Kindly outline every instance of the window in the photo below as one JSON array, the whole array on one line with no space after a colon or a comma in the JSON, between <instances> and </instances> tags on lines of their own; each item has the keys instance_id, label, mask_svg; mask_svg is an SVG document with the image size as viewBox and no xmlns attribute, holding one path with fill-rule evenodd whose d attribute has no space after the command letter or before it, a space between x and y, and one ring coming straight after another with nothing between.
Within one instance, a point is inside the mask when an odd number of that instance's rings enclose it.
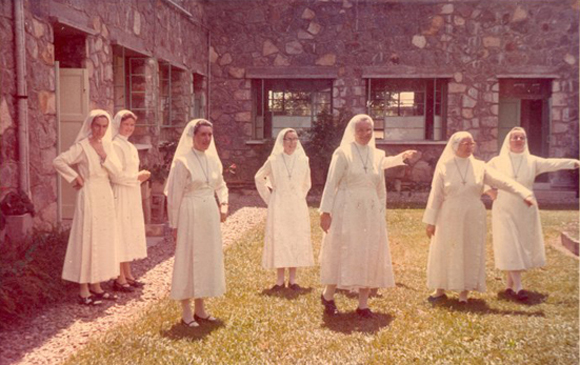
<instances>
[{"instance_id":1,"label":"window","mask_svg":"<svg viewBox=\"0 0 580 365\"><path fill-rule=\"evenodd\" d=\"M319 113L323 111L331 112L332 80L253 80L253 86L256 109L255 108L256 121L254 131L254 137L258 139L275 138L280 130L290 127L299 130L308 130Z\"/></svg>"},{"instance_id":2,"label":"window","mask_svg":"<svg viewBox=\"0 0 580 365\"><path fill-rule=\"evenodd\" d=\"M375 135L377 139L393 141L422 140L442 140L444 133L446 116L445 107L447 103L446 99L447 79L368 79L368 112L375 122Z\"/></svg>"}]
</instances>

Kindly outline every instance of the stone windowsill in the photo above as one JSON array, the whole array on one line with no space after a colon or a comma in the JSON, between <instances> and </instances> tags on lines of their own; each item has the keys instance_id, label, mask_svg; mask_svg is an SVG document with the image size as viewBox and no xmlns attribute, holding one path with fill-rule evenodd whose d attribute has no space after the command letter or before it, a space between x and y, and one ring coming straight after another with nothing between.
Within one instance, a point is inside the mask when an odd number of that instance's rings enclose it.
<instances>
[{"instance_id":1,"label":"stone windowsill","mask_svg":"<svg viewBox=\"0 0 580 365\"><path fill-rule=\"evenodd\" d=\"M444 140L438 141L423 140L403 141L395 141L377 140L376 143L377 146L401 145L424 145L428 146L430 145L441 146L445 146L448 142ZM262 145L268 142L268 140L264 139L262 140L248 140L244 143L247 145Z\"/></svg>"}]
</instances>

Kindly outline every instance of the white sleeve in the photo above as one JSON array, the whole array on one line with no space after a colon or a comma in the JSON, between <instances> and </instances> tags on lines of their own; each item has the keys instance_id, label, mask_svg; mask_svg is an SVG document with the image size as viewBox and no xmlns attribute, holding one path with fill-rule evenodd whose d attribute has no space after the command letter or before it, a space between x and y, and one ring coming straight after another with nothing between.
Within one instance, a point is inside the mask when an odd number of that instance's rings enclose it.
<instances>
[{"instance_id":1,"label":"white sleeve","mask_svg":"<svg viewBox=\"0 0 580 365\"><path fill-rule=\"evenodd\" d=\"M405 165L403 157L404 153L404 152L401 153L395 156L385 156L381 164L381 167L383 170L398 166Z\"/></svg>"},{"instance_id":2,"label":"white sleeve","mask_svg":"<svg viewBox=\"0 0 580 365\"><path fill-rule=\"evenodd\" d=\"M173 169L174 169L172 177L168 182L167 191L168 191L167 196L169 224L171 228L177 228L179 217L180 208L185 188L190 178L189 172L181 160L176 160Z\"/></svg>"},{"instance_id":3,"label":"white sleeve","mask_svg":"<svg viewBox=\"0 0 580 365\"><path fill-rule=\"evenodd\" d=\"M114 184L122 185L127 186L136 186L140 184L138 180L138 173L131 173L126 170L127 162L127 157L123 148L116 143L113 143L114 151L117 155L118 159L120 163L120 168L118 174L111 174L111 179Z\"/></svg>"},{"instance_id":4,"label":"white sleeve","mask_svg":"<svg viewBox=\"0 0 580 365\"><path fill-rule=\"evenodd\" d=\"M71 166L79 163L82 159L84 151L80 143L75 143L66 151L57 156L53 161L53 165L56 170L66 181L70 183L77 178L78 174Z\"/></svg>"},{"instance_id":5,"label":"white sleeve","mask_svg":"<svg viewBox=\"0 0 580 365\"><path fill-rule=\"evenodd\" d=\"M520 196L523 200L524 199L534 196L532 192L521 184L514 180L499 172L495 169L491 167L486 165L485 168L484 183L498 188L499 189L507 191Z\"/></svg>"},{"instance_id":6,"label":"white sleeve","mask_svg":"<svg viewBox=\"0 0 580 365\"><path fill-rule=\"evenodd\" d=\"M348 165L346 158L340 149L334 152L329 169L325 186L323 192L320 205L319 212L324 213L331 213L334 204L334 200L340 183L347 169Z\"/></svg>"},{"instance_id":7,"label":"white sleeve","mask_svg":"<svg viewBox=\"0 0 580 365\"><path fill-rule=\"evenodd\" d=\"M426 208L423 217L423 222L432 225L436 225L437 217L439 211L443 203L444 199L444 173L441 169L437 169L434 174L431 186L431 190L429 196Z\"/></svg>"},{"instance_id":8,"label":"white sleeve","mask_svg":"<svg viewBox=\"0 0 580 365\"><path fill-rule=\"evenodd\" d=\"M257 172L254 177L257 190L264 202L268 205L271 193L270 189L266 186L266 178L272 174L272 170L271 162L269 158L264 164Z\"/></svg>"},{"instance_id":9,"label":"white sleeve","mask_svg":"<svg viewBox=\"0 0 580 365\"><path fill-rule=\"evenodd\" d=\"M580 161L575 159L561 158L543 158L535 156L536 174L537 175L548 172L552 172L565 169L575 169Z\"/></svg>"}]
</instances>

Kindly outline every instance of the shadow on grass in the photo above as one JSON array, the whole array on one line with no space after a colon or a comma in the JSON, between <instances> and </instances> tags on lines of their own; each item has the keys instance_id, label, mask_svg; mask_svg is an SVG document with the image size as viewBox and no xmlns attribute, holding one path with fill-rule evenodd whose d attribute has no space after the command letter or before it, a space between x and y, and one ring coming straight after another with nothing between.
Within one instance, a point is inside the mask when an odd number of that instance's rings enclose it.
<instances>
[{"instance_id":1,"label":"shadow on grass","mask_svg":"<svg viewBox=\"0 0 580 365\"><path fill-rule=\"evenodd\" d=\"M387 326L394 320L393 316L385 313L373 312L373 318L367 319L363 319L354 312L350 312L346 313L340 313L336 315L331 315L323 314L323 326L335 332L339 332L345 334L350 334L354 332L369 333L375 333Z\"/></svg>"},{"instance_id":2,"label":"shadow on grass","mask_svg":"<svg viewBox=\"0 0 580 365\"><path fill-rule=\"evenodd\" d=\"M296 299L302 295L306 295L312 292L314 288L300 288L299 290L295 290L285 287L286 288L276 290L271 288L269 289L264 289L261 293L261 295L273 297L286 298L284 299L292 300Z\"/></svg>"},{"instance_id":3,"label":"shadow on grass","mask_svg":"<svg viewBox=\"0 0 580 365\"><path fill-rule=\"evenodd\" d=\"M519 300L512 295L508 295L503 291L498 292L498 299L512 302L520 304L526 306L531 306L540 304L546 301L549 295L533 291L529 291L525 290L528 295L528 299L524 300Z\"/></svg>"},{"instance_id":4,"label":"shadow on grass","mask_svg":"<svg viewBox=\"0 0 580 365\"><path fill-rule=\"evenodd\" d=\"M161 336L165 337L172 340L181 340L198 341L203 339L216 330L220 328L225 326L225 323L219 319L215 322L206 322L200 323L200 327L187 327L180 323L176 323L169 329L164 331L160 331Z\"/></svg>"},{"instance_id":5,"label":"shadow on grass","mask_svg":"<svg viewBox=\"0 0 580 365\"><path fill-rule=\"evenodd\" d=\"M484 300L480 299L470 298L467 303L461 303L456 299L447 299L441 300L435 303L430 303L434 307L444 307L452 311L469 313L486 314L513 315L533 317L546 317L543 311L528 312L516 310L500 310L495 308L491 308Z\"/></svg>"}]
</instances>

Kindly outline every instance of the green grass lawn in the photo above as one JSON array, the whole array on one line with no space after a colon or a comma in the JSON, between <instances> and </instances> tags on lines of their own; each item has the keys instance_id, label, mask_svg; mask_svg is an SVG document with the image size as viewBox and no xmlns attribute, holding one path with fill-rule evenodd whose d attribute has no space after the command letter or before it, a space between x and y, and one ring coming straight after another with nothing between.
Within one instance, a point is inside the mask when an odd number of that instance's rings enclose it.
<instances>
[{"instance_id":1,"label":"green grass lawn","mask_svg":"<svg viewBox=\"0 0 580 365\"><path fill-rule=\"evenodd\" d=\"M416 363L489 364L577 364L579 360L579 333L578 260L563 254L551 247L547 247L548 267L524 274L524 285L532 291L531 303L526 305L498 298L497 294L503 287L503 275L494 269L490 242L488 242L487 274L488 292L474 293L466 306L458 305L454 294L448 301L432 306L425 301L429 293L425 285L428 243L421 220L423 210L387 210L387 216L391 251L397 284L396 288L380 289L378 297L371 299L370 306L378 314L374 320L359 320L353 312L358 304L356 298L348 293L337 294L336 301L341 314L333 318L324 318L320 298L319 271L317 267L299 270L298 283L308 289L298 295L288 291L272 295L265 290L274 284L275 272L263 270L260 265L264 225L251 230L226 251L227 291L226 296L207 300L209 311L221 320L219 324L190 329L179 326L180 306L167 298L151 306L136 322L120 326L106 333L69 360L68 364L187 364L195 363L308 364ZM562 226L578 220L578 211L550 211L542 213L546 241L555 240ZM321 236L316 212L312 209L313 241L316 256L319 251Z\"/></svg>"}]
</instances>

